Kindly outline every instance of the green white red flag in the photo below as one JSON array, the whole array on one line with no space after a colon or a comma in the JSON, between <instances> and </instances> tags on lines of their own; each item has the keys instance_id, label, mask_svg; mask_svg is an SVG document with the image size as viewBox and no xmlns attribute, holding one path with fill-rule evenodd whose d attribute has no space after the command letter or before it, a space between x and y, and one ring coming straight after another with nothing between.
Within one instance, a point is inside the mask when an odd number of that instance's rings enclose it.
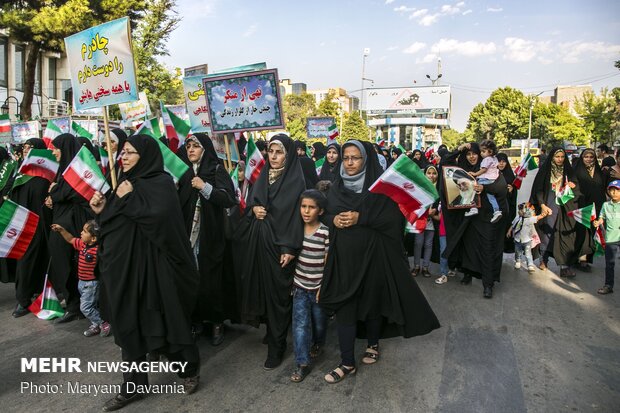
<instances>
[{"instance_id":1,"label":"green white red flag","mask_svg":"<svg viewBox=\"0 0 620 413\"><path fill-rule=\"evenodd\" d=\"M426 229L428 218L428 209L422 209L414 213L419 217L412 223L407 222L406 228L406 232L416 234L423 233Z\"/></svg>"},{"instance_id":2,"label":"green white red flag","mask_svg":"<svg viewBox=\"0 0 620 413\"><path fill-rule=\"evenodd\" d=\"M337 137L339 136L339 132L336 124L334 123L328 128L328 132L327 145L328 146L332 144L337 143Z\"/></svg>"},{"instance_id":3,"label":"green white red flag","mask_svg":"<svg viewBox=\"0 0 620 413\"><path fill-rule=\"evenodd\" d=\"M262 169L265 164L265 160L263 156L256 146L254 140L251 135L247 144L247 148L246 165L245 174L246 180L253 184L259 176Z\"/></svg>"},{"instance_id":4,"label":"green white red flag","mask_svg":"<svg viewBox=\"0 0 620 413\"><path fill-rule=\"evenodd\" d=\"M596 229L594 236L595 246L596 246L594 254L596 256L600 256L605 254L605 231L603 227L603 225L599 225Z\"/></svg>"},{"instance_id":5,"label":"green white red flag","mask_svg":"<svg viewBox=\"0 0 620 413\"><path fill-rule=\"evenodd\" d=\"M152 118L147 120L141 124L135 134L144 134L152 137L159 141L159 139L162 135L159 125L159 121L158 118Z\"/></svg>"},{"instance_id":6,"label":"green white red flag","mask_svg":"<svg viewBox=\"0 0 620 413\"><path fill-rule=\"evenodd\" d=\"M108 168L109 164L109 157L107 151L100 146L98 146L99 155L100 155L101 168L104 174L107 173Z\"/></svg>"},{"instance_id":7,"label":"green white red flag","mask_svg":"<svg viewBox=\"0 0 620 413\"><path fill-rule=\"evenodd\" d=\"M46 276L43 291L27 309L34 314L38 319L49 320L60 317L64 315L64 310L61 305L51 284L48 280L47 274Z\"/></svg>"},{"instance_id":8,"label":"green white red flag","mask_svg":"<svg viewBox=\"0 0 620 413\"><path fill-rule=\"evenodd\" d=\"M81 126L81 125L74 121L72 121L71 126L71 133L79 137L84 137L92 141L93 137L93 134L92 134L86 129Z\"/></svg>"},{"instance_id":9,"label":"green white red flag","mask_svg":"<svg viewBox=\"0 0 620 413\"><path fill-rule=\"evenodd\" d=\"M570 200L574 198L574 194L572 190L568 184L568 180L566 180L566 181L562 187L557 191L556 192L556 198L555 200L556 204L560 205L564 205Z\"/></svg>"},{"instance_id":10,"label":"green white red flag","mask_svg":"<svg viewBox=\"0 0 620 413\"><path fill-rule=\"evenodd\" d=\"M60 128L54 121L50 119L47 123L46 128L43 134L43 139L47 147L50 148L52 147L52 141L58 136L63 133Z\"/></svg>"},{"instance_id":11,"label":"green white red flag","mask_svg":"<svg viewBox=\"0 0 620 413\"><path fill-rule=\"evenodd\" d=\"M434 184L428 180L421 169L410 159L404 154L397 158L393 163L369 188L370 192L383 194L389 197L397 203L401 211L408 221L413 224L424 212L429 207L440 197Z\"/></svg>"},{"instance_id":12,"label":"green white red flag","mask_svg":"<svg viewBox=\"0 0 620 413\"><path fill-rule=\"evenodd\" d=\"M567 212L567 215L574 218L577 222L583 225L588 228L592 228L592 223L596 218L596 209L594 203L590 205L582 208Z\"/></svg>"},{"instance_id":13,"label":"green white red flag","mask_svg":"<svg viewBox=\"0 0 620 413\"><path fill-rule=\"evenodd\" d=\"M67 183L88 201L89 201L97 190L105 194L110 188L101 170L97 164L96 160L86 146L82 146L81 148L62 174Z\"/></svg>"},{"instance_id":14,"label":"green white red flag","mask_svg":"<svg viewBox=\"0 0 620 413\"><path fill-rule=\"evenodd\" d=\"M539 168L535 161L533 157L528 153L522 160L521 162L514 171L515 175L515 179L512 184L515 188L520 189L522 182L523 178L526 178L527 172Z\"/></svg>"},{"instance_id":15,"label":"green white red flag","mask_svg":"<svg viewBox=\"0 0 620 413\"><path fill-rule=\"evenodd\" d=\"M7 198L0 208L0 258L20 259L26 251L35 233L39 219L38 215L19 205Z\"/></svg>"},{"instance_id":16,"label":"green white red flag","mask_svg":"<svg viewBox=\"0 0 620 413\"><path fill-rule=\"evenodd\" d=\"M51 150L47 149L31 149L18 171L18 174L22 174L30 176L36 176L44 178L51 182L54 180L58 172L59 164L56 159Z\"/></svg>"},{"instance_id":17,"label":"green white red flag","mask_svg":"<svg viewBox=\"0 0 620 413\"><path fill-rule=\"evenodd\" d=\"M241 212L242 214L245 209L246 205L246 201L245 196L242 192L241 188L239 186L239 180L238 176L239 168L238 164L231 174L231 177L235 191L237 199L239 202Z\"/></svg>"},{"instance_id":18,"label":"green white red flag","mask_svg":"<svg viewBox=\"0 0 620 413\"><path fill-rule=\"evenodd\" d=\"M191 127L187 122L178 116L168 108L164 106L163 102L160 101L160 105L162 114L162 118L165 129L165 134L170 144L170 149L175 153L179 146L184 144L185 139L189 135Z\"/></svg>"},{"instance_id":19,"label":"green white red flag","mask_svg":"<svg viewBox=\"0 0 620 413\"><path fill-rule=\"evenodd\" d=\"M324 157L316 161L315 162L315 167L317 175L317 176L320 175L321 170L325 162L326 157Z\"/></svg>"},{"instance_id":20,"label":"green white red flag","mask_svg":"<svg viewBox=\"0 0 620 413\"><path fill-rule=\"evenodd\" d=\"M164 167L165 171L171 175L176 185L180 179L186 172L190 168L179 157L157 138L153 137L158 144L163 158Z\"/></svg>"},{"instance_id":21,"label":"green white red flag","mask_svg":"<svg viewBox=\"0 0 620 413\"><path fill-rule=\"evenodd\" d=\"M11 131L11 124L10 119L8 114L2 114L4 115L0 115L0 133L10 133Z\"/></svg>"}]
</instances>

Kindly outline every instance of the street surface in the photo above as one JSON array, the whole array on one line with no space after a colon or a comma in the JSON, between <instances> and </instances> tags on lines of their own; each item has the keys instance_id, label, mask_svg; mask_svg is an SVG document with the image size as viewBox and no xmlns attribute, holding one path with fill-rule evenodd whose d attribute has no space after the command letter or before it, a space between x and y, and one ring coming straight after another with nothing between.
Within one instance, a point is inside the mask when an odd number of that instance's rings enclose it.
<instances>
[{"instance_id":1,"label":"street surface","mask_svg":"<svg viewBox=\"0 0 620 413\"><path fill-rule=\"evenodd\" d=\"M308 412L312 411L367 412L517 413L576 412L619 412L620 399L620 291L606 296L598 295L595 290L603 284L604 260L597 258L592 274L579 273L573 280L559 278L557 266L551 265L551 271L529 274L523 270L514 270L512 257L505 255L501 283L496 285L493 300L482 299L482 285L477 279L469 286L459 285L460 274L443 285L436 285L433 278L416 278L442 324L442 328L420 338L383 340L380 345L381 357L377 364L368 367L359 363L366 343L357 341L358 373L335 385L326 384L322 376L340 362L334 322L330 324L326 351L304 382L296 384L289 381L294 362L291 339L283 364L273 371L264 371L262 366L266 356L266 346L260 343L266 330L242 326L228 326L224 344L213 348L204 337L199 342L202 359L201 386L197 393L188 396L182 394L152 395L125 408L123 412ZM117 384L121 382L121 373L21 373L21 357L79 357L84 365L90 361L120 361L120 351L111 338L84 338L81 333L89 325L85 319L58 326L30 315L17 319L10 317L15 304L13 284L0 284L0 340L3 367L0 372L0 405L3 412L97 412L111 395L33 394L20 392L21 382L66 385L67 381L89 384ZM150 384L180 382L173 373L150 375Z\"/></svg>"}]
</instances>

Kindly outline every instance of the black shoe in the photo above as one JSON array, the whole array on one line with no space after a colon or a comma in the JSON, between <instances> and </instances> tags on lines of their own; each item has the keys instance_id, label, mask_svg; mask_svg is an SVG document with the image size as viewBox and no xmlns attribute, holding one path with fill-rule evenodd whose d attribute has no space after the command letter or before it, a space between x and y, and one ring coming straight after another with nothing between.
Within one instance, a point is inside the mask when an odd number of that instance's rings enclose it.
<instances>
[{"instance_id":1,"label":"black shoe","mask_svg":"<svg viewBox=\"0 0 620 413\"><path fill-rule=\"evenodd\" d=\"M213 329L213 335L211 341L212 346L217 346L221 344L224 340L224 325L222 324L214 324Z\"/></svg>"},{"instance_id":2,"label":"black shoe","mask_svg":"<svg viewBox=\"0 0 620 413\"><path fill-rule=\"evenodd\" d=\"M278 367L282 362L282 357L268 357L264 364L264 369L267 370L272 370Z\"/></svg>"},{"instance_id":3,"label":"black shoe","mask_svg":"<svg viewBox=\"0 0 620 413\"><path fill-rule=\"evenodd\" d=\"M18 318L30 313L30 311L29 309L24 307L19 304L17 304L14 311L13 311L12 315L14 318Z\"/></svg>"},{"instance_id":4,"label":"black shoe","mask_svg":"<svg viewBox=\"0 0 620 413\"><path fill-rule=\"evenodd\" d=\"M79 312L67 311L62 317L58 318L55 322L57 324L70 322L76 320L85 318L81 312Z\"/></svg>"},{"instance_id":5,"label":"black shoe","mask_svg":"<svg viewBox=\"0 0 620 413\"><path fill-rule=\"evenodd\" d=\"M467 274L465 275L464 275L460 282L463 285L467 285L471 284L472 280L472 276Z\"/></svg>"},{"instance_id":6,"label":"black shoe","mask_svg":"<svg viewBox=\"0 0 620 413\"><path fill-rule=\"evenodd\" d=\"M127 405L135 401L139 400L143 397L143 393L135 393L128 397L123 396L122 394L118 394L113 398L109 400L105 403L103 407L103 411L113 411L121 409Z\"/></svg>"},{"instance_id":7,"label":"black shoe","mask_svg":"<svg viewBox=\"0 0 620 413\"><path fill-rule=\"evenodd\" d=\"M183 384L184 391L186 395L189 395L195 393L199 386L199 381L200 377L198 374L197 376L185 378Z\"/></svg>"},{"instance_id":8,"label":"black shoe","mask_svg":"<svg viewBox=\"0 0 620 413\"><path fill-rule=\"evenodd\" d=\"M484 287L483 296L485 298L492 298L493 292L493 291L492 287L488 286L486 286Z\"/></svg>"}]
</instances>

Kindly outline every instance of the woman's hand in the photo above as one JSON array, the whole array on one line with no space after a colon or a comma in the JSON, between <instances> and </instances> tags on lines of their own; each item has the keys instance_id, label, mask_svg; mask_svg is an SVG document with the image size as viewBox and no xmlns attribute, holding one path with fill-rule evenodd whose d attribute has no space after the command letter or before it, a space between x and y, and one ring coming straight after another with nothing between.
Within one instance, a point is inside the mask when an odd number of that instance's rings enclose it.
<instances>
[{"instance_id":1,"label":"woman's hand","mask_svg":"<svg viewBox=\"0 0 620 413\"><path fill-rule=\"evenodd\" d=\"M284 253L286 254L281 254L280 261L281 267L283 268L291 262L295 257L294 255L288 254Z\"/></svg>"},{"instance_id":2,"label":"woman's hand","mask_svg":"<svg viewBox=\"0 0 620 413\"><path fill-rule=\"evenodd\" d=\"M199 191L203 189L205 185L205 182L199 177L197 176L193 178L191 182L192 187L199 190Z\"/></svg>"},{"instance_id":3,"label":"woman's hand","mask_svg":"<svg viewBox=\"0 0 620 413\"><path fill-rule=\"evenodd\" d=\"M479 194L483 191L484 187L483 185L479 184L474 184L473 187L476 193Z\"/></svg>"},{"instance_id":4,"label":"woman's hand","mask_svg":"<svg viewBox=\"0 0 620 413\"><path fill-rule=\"evenodd\" d=\"M116 195L120 198L124 197L127 194L133 191L133 185L128 180L124 180L126 181L121 182L118 187L116 193Z\"/></svg>"},{"instance_id":5,"label":"woman's hand","mask_svg":"<svg viewBox=\"0 0 620 413\"><path fill-rule=\"evenodd\" d=\"M50 195L45 198L44 204L47 208L52 209L53 207L53 202Z\"/></svg>"},{"instance_id":6,"label":"woman's hand","mask_svg":"<svg viewBox=\"0 0 620 413\"><path fill-rule=\"evenodd\" d=\"M508 192L511 193L512 193L513 189L513 186L510 184L508 184L507 187Z\"/></svg>"},{"instance_id":7,"label":"woman's hand","mask_svg":"<svg viewBox=\"0 0 620 413\"><path fill-rule=\"evenodd\" d=\"M572 189L574 189L576 185L573 182L569 181L568 184L568 186Z\"/></svg>"},{"instance_id":8,"label":"woman's hand","mask_svg":"<svg viewBox=\"0 0 620 413\"><path fill-rule=\"evenodd\" d=\"M338 228L347 228L353 225L357 224L359 217L359 212L353 211L349 211L347 212L343 212L335 216L333 221L334 225Z\"/></svg>"},{"instance_id":9,"label":"woman's hand","mask_svg":"<svg viewBox=\"0 0 620 413\"><path fill-rule=\"evenodd\" d=\"M550 208L543 204L541 204L541 212L544 216L548 216L552 215L552 211Z\"/></svg>"},{"instance_id":10,"label":"woman's hand","mask_svg":"<svg viewBox=\"0 0 620 413\"><path fill-rule=\"evenodd\" d=\"M261 220L265 219L265 218L267 214L267 210L262 206L254 206L252 209L252 210L254 214L257 219Z\"/></svg>"},{"instance_id":11,"label":"woman's hand","mask_svg":"<svg viewBox=\"0 0 620 413\"><path fill-rule=\"evenodd\" d=\"M104 208L106 204L106 199L101 192L97 191L98 192L95 192L89 203L89 204L91 208L96 214L100 214Z\"/></svg>"}]
</instances>

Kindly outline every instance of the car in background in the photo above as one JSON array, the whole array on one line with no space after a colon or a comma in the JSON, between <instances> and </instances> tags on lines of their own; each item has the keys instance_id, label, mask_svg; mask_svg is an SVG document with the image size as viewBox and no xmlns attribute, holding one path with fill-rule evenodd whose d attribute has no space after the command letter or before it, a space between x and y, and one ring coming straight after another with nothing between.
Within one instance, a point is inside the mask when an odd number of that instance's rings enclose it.
<instances>
[{"instance_id":1,"label":"car in background","mask_svg":"<svg viewBox=\"0 0 620 413\"><path fill-rule=\"evenodd\" d=\"M520 147L514 147L499 149L497 153L504 153L507 155L510 164L513 169L517 167L520 163L522 159L522 148ZM535 158L536 162L538 162L538 157L540 152L539 148L530 148L530 152L531 156ZM525 148L523 150L525 153Z\"/></svg>"}]
</instances>

